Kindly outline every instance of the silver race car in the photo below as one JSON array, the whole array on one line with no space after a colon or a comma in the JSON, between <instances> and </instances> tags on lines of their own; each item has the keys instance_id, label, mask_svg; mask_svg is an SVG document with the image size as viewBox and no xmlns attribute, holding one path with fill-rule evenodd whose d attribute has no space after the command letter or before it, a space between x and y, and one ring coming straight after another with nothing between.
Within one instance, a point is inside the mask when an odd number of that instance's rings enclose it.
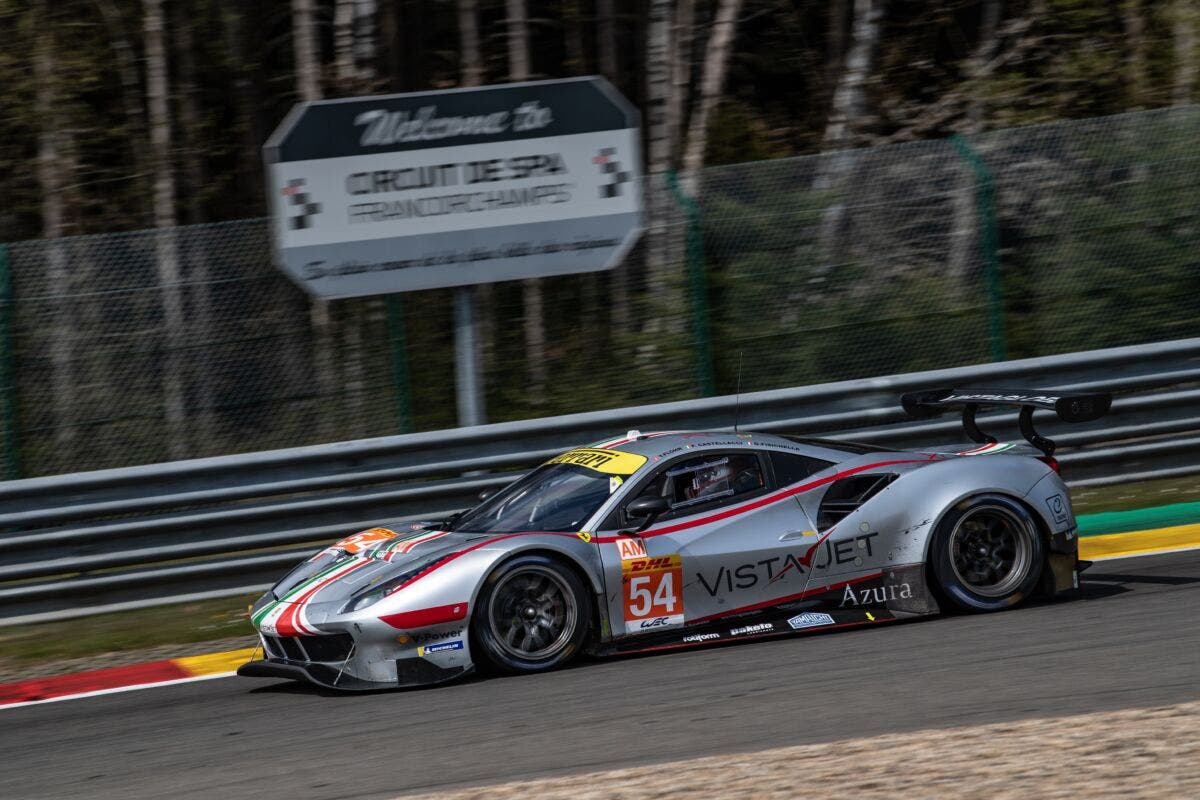
<instances>
[{"instance_id":1,"label":"silver race car","mask_svg":"<svg viewBox=\"0 0 1200 800\"><path fill-rule=\"evenodd\" d=\"M1065 421L1090 421L1108 412L1109 395L1016 390L937 390L904 395L903 406L916 417L961 407L965 430L978 446L902 452L838 441L769 434L639 431L558 455L471 509L435 523L375 528L345 538L301 563L251 608L251 621L260 633L263 658L241 666L240 676L292 678L346 690L427 685L463 677L481 666L515 674L559 668L584 651L599 655L652 651L877 624L949 609L971 612L1002 611L1036 594L1052 596L1078 586L1076 525L1067 488L1057 473L1053 443L1033 430L1033 409L1052 409ZM1000 443L980 430L974 416L981 405L1018 405L1024 443Z\"/></svg>"}]
</instances>

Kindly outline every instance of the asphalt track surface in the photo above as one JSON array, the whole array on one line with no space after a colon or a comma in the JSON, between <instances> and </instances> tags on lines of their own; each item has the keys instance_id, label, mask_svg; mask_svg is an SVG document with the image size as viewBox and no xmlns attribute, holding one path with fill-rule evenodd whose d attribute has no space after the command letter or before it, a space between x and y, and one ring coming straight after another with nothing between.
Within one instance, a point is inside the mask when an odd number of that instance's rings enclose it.
<instances>
[{"instance_id":1,"label":"asphalt track surface","mask_svg":"<svg viewBox=\"0 0 1200 800\"><path fill-rule=\"evenodd\" d=\"M282 681L227 678L0 711L0 798L380 798L453 786L489 783L910 730L1169 704L1200 699L1200 550L1164 555L1102 562L1085 575L1080 599L1032 606L993 615L936 618L864 629L658 655L589 662L565 671L539 676L485 679L414 691L341 696Z\"/></svg>"}]
</instances>

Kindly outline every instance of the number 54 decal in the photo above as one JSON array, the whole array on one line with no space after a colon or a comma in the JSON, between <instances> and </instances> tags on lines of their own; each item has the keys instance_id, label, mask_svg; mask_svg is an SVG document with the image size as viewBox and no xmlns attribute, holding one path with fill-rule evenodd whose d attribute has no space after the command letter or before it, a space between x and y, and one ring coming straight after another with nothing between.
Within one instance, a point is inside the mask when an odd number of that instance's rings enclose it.
<instances>
[{"instance_id":1,"label":"number 54 decal","mask_svg":"<svg viewBox=\"0 0 1200 800\"><path fill-rule=\"evenodd\" d=\"M624 616L627 634L682 625L684 621L684 612L681 594L682 582L681 558L677 553L669 556L638 558L622 561Z\"/></svg>"}]
</instances>

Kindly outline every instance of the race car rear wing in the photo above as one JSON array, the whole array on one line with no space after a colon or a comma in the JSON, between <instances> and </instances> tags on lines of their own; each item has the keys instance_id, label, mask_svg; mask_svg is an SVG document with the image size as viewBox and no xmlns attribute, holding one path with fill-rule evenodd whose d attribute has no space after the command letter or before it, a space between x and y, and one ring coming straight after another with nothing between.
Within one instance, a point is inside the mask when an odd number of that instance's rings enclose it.
<instances>
[{"instance_id":1,"label":"race car rear wing","mask_svg":"<svg viewBox=\"0 0 1200 800\"><path fill-rule=\"evenodd\" d=\"M980 406L1017 406L1021 409L1018 420L1021 433L1028 442L1048 456L1053 454L1055 447L1054 442L1038 433L1033 427L1032 416L1035 409L1053 409L1064 422L1083 422L1097 419L1107 413L1111 405L1112 397L1107 393L1074 393L1044 390L933 389L902 394L901 402L906 412L914 418L926 418L938 416L947 409L962 407L963 428L972 441L980 443L996 443L996 438L984 433L976 423L975 416Z\"/></svg>"}]
</instances>

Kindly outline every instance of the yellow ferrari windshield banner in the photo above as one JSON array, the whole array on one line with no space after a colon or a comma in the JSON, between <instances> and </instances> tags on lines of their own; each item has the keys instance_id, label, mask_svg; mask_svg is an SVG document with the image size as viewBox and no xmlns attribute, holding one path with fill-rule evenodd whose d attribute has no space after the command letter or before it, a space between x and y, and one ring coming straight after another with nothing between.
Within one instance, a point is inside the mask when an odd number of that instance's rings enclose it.
<instances>
[{"instance_id":1,"label":"yellow ferrari windshield banner","mask_svg":"<svg viewBox=\"0 0 1200 800\"><path fill-rule=\"evenodd\" d=\"M546 464L572 464L582 466L603 473L613 475L630 475L647 462L647 458L641 455L613 450L581 448L567 452L549 460Z\"/></svg>"}]
</instances>

